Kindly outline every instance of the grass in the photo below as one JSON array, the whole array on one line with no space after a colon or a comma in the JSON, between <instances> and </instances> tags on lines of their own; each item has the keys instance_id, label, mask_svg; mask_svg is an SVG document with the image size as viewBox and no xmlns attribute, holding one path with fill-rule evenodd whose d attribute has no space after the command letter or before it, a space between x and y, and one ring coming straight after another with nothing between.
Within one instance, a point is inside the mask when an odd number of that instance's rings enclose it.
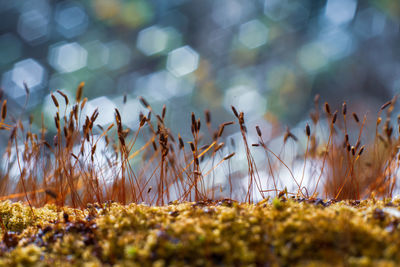
<instances>
[{"instance_id":1,"label":"grass","mask_svg":"<svg viewBox=\"0 0 400 267\"><path fill-rule=\"evenodd\" d=\"M80 264L69 248L75 245L73 239L83 231L94 240L83 258L101 264L127 264L126 260L146 265L154 262L172 264L176 255L178 264L198 265L223 263L230 266L237 260L244 264L268 262L279 265L289 265L311 256L312 260L327 262L334 254L351 251L338 259L338 265L364 260L363 255L376 264L385 259L390 263L398 262L398 252L391 244L398 244L384 231L389 227L397 229L397 216L388 216L383 207L390 201L376 202L376 198L391 199L396 189L400 139L395 128L399 128L400 117L392 123L396 97L382 105L378 112L373 137L369 139L368 118L349 111L351 107L344 103L339 110L334 110L325 102L321 111L318 95L314 100L316 106L310 114L310 122L305 124L303 136L296 135L288 128L282 137L283 145L278 152L274 150L269 136L258 126L253 129L247 129L244 113L232 106L234 120L221 123L214 129L210 111L204 111L204 122L194 113L190 114L191 139L185 140L166 126L166 105L158 115L144 98L138 99L147 111L140 114L138 130L133 131L125 127L119 109L114 110L115 121L106 128L95 124L99 114L97 110L86 117L84 111L88 99L83 97L84 83L80 83L73 102L61 91L52 92L51 97L57 111L54 117L55 135L49 139L49 132L42 120L40 130L35 133L32 118L26 126L19 120L7 119L7 100L2 102L0 128L9 135L0 185L0 197L3 207L0 213L3 238L1 261L8 264L17 264L18 258L11 258L18 253L32 254L32 263L45 256L49 265L56 257L61 262L67 257L74 258L70 264ZM224 130L228 127L237 127L241 136L241 144L231 144L238 149L243 146L247 173L232 169L235 164L229 164L238 155L227 148ZM232 233L221 233L221 245L212 240L226 212L231 213L233 221L226 226ZM297 145L301 154L292 156L301 161L300 175L294 172L293 163L285 161L286 149ZM252 229L251 214L257 214L255 220L264 235L257 234L261 240L246 239L244 232ZM51 229L50 242L55 248L44 249L41 239L48 231L39 235L48 225ZM120 230L121 236L132 232L137 240L117 241L110 232ZM189 232L181 236L176 224L188 222ZM323 199L329 199L332 205L322 210L309 203L325 203ZM223 198L230 203L236 203L231 207L220 208L216 203ZM189 239L196 231L202 231L203 241ZM109 240L109 247L98 250L96 242ZM187 214L171 222L170 215L176 211ZM229 238L230 234L245 238L245 244ZM191 216L207 223L196 228ZM216 177L222 167L230 169L223 177ZM196 263L190 255L196 251L202 251ZM75 232L70 236L65 228L71 223ZM144 224L134 224L138 221L128 214L137 214ZM365 229L358 231L355 226L358 222L365 225ZM354 208L350 201L364 200ZM369 218L376 216L384 218L380 222ZM283 177L282 170L288 173L289 181ZM328 233L324 238L318 239L317 234ZM90 217L94 210L102 216ZM331 229L328 221L339 224ZM278 231L280 223L289 226ZM228 254L234 245L235 256ZM203 207L198 214L196 204ZM61 108L60 101L64 101L66 108ZM162 254L151 256L154 250ZM151 226L146 222L157 220ZM312 224L321 223L320 229ZM186 251L181 244L190 246ZM216 211L208 214L204 209ZM226 178L222 185L217 181ZM297 209L309 215L301 215ZM61 232L61 238L53 237ZM79 246L86 245L84 239ZM100 227L101 222L109 225ZM373 230L370 236L363 236ZM143 202L150 206L138 205Z\"/></svg>"}]
</instances>

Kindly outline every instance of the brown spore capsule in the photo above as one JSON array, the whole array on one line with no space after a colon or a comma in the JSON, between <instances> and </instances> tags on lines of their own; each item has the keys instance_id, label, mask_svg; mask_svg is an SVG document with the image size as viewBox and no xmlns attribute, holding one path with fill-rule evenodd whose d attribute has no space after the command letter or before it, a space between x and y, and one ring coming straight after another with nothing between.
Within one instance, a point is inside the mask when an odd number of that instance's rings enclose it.
<instances>
[{"instance_id":1,"label":"brown spore capsule","mask_svg":"<svg viewBox=\"0 0 400 267\"><path fill-rule=\"evenodd\" d=\"M262 133L258 125L257 124L256 129L257 133L260 138L262 135Z\"/></svg>"},{"instance_id":2,"label":"brown spore capsule","mask_svg":"<svg viewBox=\"0 0 400 267\"><path fill-rule=\"evenodd\" d=\"M309 138L311 134L311 130L309 125L307 122L306 127L306 134Z\"/></svg>"}]
</instances>

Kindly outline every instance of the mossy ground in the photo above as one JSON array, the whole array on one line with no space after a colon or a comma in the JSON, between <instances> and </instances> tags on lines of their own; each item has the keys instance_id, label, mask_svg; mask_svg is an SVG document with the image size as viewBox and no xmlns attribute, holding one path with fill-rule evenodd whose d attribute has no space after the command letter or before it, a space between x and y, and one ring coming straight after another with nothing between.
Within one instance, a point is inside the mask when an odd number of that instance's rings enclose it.
<instances>
[{"instance_id":1,"label":"mossy ground","mask_svg":"<svg viewBox=\"0 0 400 267\"><path fill-rule=\"evenodd\" d=\"M20 203L0 202L0 214L4 226L2 230L3 239L0 250L0 266L63 266L67 265L84 266L286 266L397 266L400 262L400 212L398 200L370 200L347 202L330 202L287 199L271 201L264 201L257 204L242 204L228 200L216 202L201 202L171 203L165 206L158 207L135 204L123 205L112 203L101 205L90 205L86 210L77 210L49 205L31 210L29 206Z\"/></svg>"}]
</instances>

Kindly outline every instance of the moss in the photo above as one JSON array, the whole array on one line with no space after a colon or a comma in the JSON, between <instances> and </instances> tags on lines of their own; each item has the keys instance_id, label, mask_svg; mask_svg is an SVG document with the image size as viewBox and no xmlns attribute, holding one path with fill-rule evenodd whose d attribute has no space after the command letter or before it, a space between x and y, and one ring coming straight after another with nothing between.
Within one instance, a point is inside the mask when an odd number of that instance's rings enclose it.
<instances>
[{"instance_id":1,"label":"moss","mask_svg":"<svg viewBox=\"0 0 400 267\"><path fill-rule=\"evenodd\" d=\"M34 266L32 265L41 266L45 266L45 263L40 261L40 260L42 253L42 249L37 246L36 246L32 244L22 247L17 247L10 253L5 257L0 258L0 266Z\"/></svg>"},{"instance_id":2,"label":"moss","mask_svg":"<svg viewBox=\"0 0 400 267\"><path fill-rule=\"evenodd\" d=\"M60 209L53 205L48 204L41 208L30 208L29 206L25 205L20 202L2 201L0 204L0 216L4 226L7 230L15 232L21 232L29 226L34 225L39 225L43 226L47 224L51 224L58 220L62 219L64 213L69 215L69 217L74 218L79 218L83 219L88 211L75 210L70 208L64 208ZM1 233L5 232L1 228Z\"/></svg>"},{"instance_id":3,"label":"moss","mask_svg":"<svg viewBox=\"0 0 400 267\"><path fill-rule=\"evenodd\" d=\"M273 266L395 266L400 260L400 220L391 209L399 210L399 200L394 200L329 203L319 201L287 200L283 198L253 205L236 203L184 203L158 207L134 204L123 206L115 203L95 209L91 207L83 211L66 208L59 210L52 205L32 210L22 203L0 202L0 213L8 231L4 235L0 258L0 265L15 266L31 265L42 266L58 265L95 266L109 265L122 266L199 266L232 265L251 266L269 264Z\"/></svg>"}]
</instances>

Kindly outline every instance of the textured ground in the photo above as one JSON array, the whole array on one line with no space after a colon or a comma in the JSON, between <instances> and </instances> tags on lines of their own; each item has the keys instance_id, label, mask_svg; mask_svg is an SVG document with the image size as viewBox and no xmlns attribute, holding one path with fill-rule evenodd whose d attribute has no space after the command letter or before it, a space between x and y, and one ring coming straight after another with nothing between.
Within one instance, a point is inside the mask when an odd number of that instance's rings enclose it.
<instances>
[{"instance_id":1,"label":"textured ground","mask_svg":"<svg viewBox=\"0 0 400 267\"><path fill-rule=\"evenodd\" d=\"M114 203L102 205L93 205L82 211L67 208L61 209L51 205L31 210L29 207L20 203L0 202L0 214L3 226L1 232L4 241L0 244L0 266L58 266L62 265L93 266L292 266L398 266L400 262L400 201L396 200L375 201L375 200L332 203L319 200L274 200L261 202L256 205L241 204L228 200L216 202L174 203L161 207L155 207L133 204L125 206Z\"/></svg>"}]
</instances>

